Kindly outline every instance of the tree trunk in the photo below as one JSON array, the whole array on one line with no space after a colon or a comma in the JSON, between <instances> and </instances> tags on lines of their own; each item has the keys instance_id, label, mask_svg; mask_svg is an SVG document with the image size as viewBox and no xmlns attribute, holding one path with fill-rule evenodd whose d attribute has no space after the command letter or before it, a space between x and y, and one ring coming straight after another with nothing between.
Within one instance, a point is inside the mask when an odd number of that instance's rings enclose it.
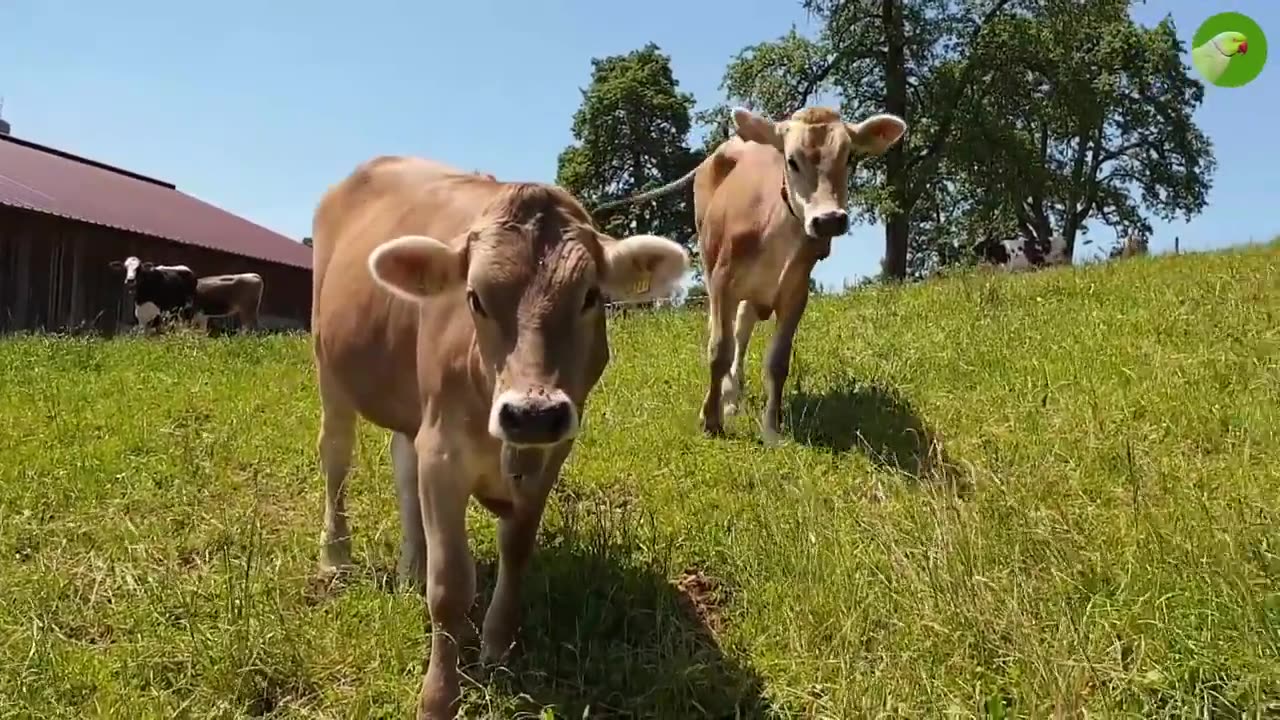
<instances>
[{"instance_id":1,"label":"tree trunk","mask_svg":"<svg viewBox=\"0 0 1280 720\"><path fill-rule=\"evenodd\" d=\"M886 153L886 175L895 209L885 222L885 253L883 263L883 274L886 279L901 280L906 278L910 220L910 213L905 142L900 142ZM886 52L885 105L888 112L907 120L908 90L905 55L905 28L899 0L882 0L881 6L883 27L887 43Z\"/></svg>"}]
</instances>

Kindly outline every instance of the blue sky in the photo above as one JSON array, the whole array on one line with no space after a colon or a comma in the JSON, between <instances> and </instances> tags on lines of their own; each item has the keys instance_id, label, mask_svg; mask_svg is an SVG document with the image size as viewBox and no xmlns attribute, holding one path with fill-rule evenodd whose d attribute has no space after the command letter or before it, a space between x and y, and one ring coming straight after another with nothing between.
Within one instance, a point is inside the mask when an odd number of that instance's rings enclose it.
<instances>
[{"instance_id":1,"label":"blue sky","mask_svg":"<svg viewBox=\"0 0 1280 720\"><path fill-rule=\"evenodd\" d=\"M112 3L62 0L4 0L0 7L0 91L13 134L174 182L180 189L295 238L309 234L311 214L322 191L370 156L393 153L420 154L513 180L554 180L556 154L571 141L569 127L594 57L625 52L653 40L670 56L681 88L694 93L701 108L717 102L723 66L742 46L777 37L795 23L804 31L810 27L797 0L745 3L726 0L654 0L613 3L563 0L450 2L367 0L355 4L230 0L207 4L120 0ZM1177 234L1184 249L1207 249L1280 234L1273 184L1280 146L1272 141L1280 105L1280 70L1274 57L1259 78L1242 89L1209 88L1197 119L1213 141L1219 165L1208 209L1190 223L1158 224L1152 250L1170 249ZM1135 17L1148 24L1171 12L1185 42L1204 18L1223 9L1244 12L1280 39L1280 4L1273 0L1163 0L1139 5ZM826 285L877 271L883 246L881 228L862 225L840 240L815 274Z\"/></svg>"}]
</instances>

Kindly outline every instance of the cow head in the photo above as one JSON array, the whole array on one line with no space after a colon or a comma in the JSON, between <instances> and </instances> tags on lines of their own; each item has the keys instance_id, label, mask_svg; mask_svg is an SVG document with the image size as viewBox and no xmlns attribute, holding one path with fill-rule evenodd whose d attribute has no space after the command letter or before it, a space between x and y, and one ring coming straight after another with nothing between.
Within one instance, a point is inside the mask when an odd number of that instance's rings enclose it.
<instances>
[{"instance_id":1,"label":"cow head","mask_svg":"<svg viewBox=\"0 0 1280 720\"><path fill-rule=\"evenodd\" d=\"M548 447L575 438L586 397L602 373L609 359L603 296L617 300L648 299L668 294L688 267L687 251L669 239L643 234L618 240L597 232L580 204L559 187L535 184L508 185L464 235L444 241L424 236L405 236L388 241L370 253L369 268L376 281L398 296L417 302L453 293L474 325L476 346L493 387L488 432L511 447Z\"/></svg>"},{"instance_id":2,"label":"cow head","mask_svg":"<svg viewBox=\"0 0 1280 720\"><path fill-rule=\"evenodd\" d=\"M124 286L126 290L131 292L136 289L140 276L148 275L156 270L152 262L142 262L137 256L129 256L123 261L116 260L109 263L110 269L124 272Z\"/></svg>"},{"instance_id":3,"label":"cow head","mask_svg":"<svg viewBox=\"0 0 1280 720\"><path fill-rule=\"evenodd\" d=\"M857 155L880 156L900 140L906 129L905 121L888 113L875 115L861 122L843 122L838 113L828 108L814 107L799 110L786 121L774 122L742 108L735 109L733 115L737 135L743 139L773 146L781 152L785 162L785 198L793 212L801 220L806 234L812 237L830 238L846 233L849 223L847 211L848 175Z\"/></svg>"}]
</instances>

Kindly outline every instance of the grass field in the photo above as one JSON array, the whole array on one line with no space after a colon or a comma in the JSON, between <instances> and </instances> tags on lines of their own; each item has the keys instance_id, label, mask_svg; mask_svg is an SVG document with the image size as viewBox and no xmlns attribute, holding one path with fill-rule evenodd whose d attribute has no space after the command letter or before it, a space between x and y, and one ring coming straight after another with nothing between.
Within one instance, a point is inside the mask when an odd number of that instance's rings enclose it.
<instances>
[{"instance_id":1,"label":"grass field","mask_svg":"<svg viewBox=\"0 0 1280 720\"><path fill-rule=\"evenodd\" d=\"M630 316L611 325L612 362L591 402L587 429L549 506L526 597L522 654L487 682L466 688L467 717L647 717L906 717L1260 717L1280 713L1280 247L1223 254L1149 258L1015 277L971 275L903 289L875 289L813 302L799 332L788 397L788 445L768 450L758 442L760 353L773 325L760 326L748 371L751 415L731 420L729 439L708 441L696 429L704 381L705 320L697 312ZM323 494L314 447L318 408L305 338L110 340L24 338L0 342L0 713L7 717L408 717L413 709L425 655L422 601L393 584L398 534L385 432L363 425L350 494L356 557L365 570L341 590L314 582ZM477 509L471 521L484 597L493 581L493 522Z\"/></svg>"}]
</instances>

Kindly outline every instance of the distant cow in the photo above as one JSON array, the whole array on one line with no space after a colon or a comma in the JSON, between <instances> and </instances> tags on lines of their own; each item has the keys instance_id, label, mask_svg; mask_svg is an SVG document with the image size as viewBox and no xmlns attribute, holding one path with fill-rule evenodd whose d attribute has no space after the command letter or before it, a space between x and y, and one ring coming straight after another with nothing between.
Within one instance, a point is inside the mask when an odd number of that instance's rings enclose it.
<instances>
[{"instance_id":1,"label":"distant cow","mask_svg":"<svg viewBox=\"0 0 1280 720\"><path fill-rule=\"evenodd\" d=\"M109 263L110 269L124 272L123 282L126 296L134 302L134 313L140 327L147 329L157 328L163 316L179 315L189 319L193 310L192 303L196 293L197 279L191 269L185 265L156 265L150 262L144 262L134 255L122 261L116 260Z\"/></svg>"},{"instance_id":2,"label":"distant cow","mask_svg":"<svg viewBox=\"0 0 1280 720\"><path fill-rule=\"evenodd\" d=\"M1069 264L1071 260L1067 257L1065 239L1056 234L1051 238L1048 252L1043 252L1040 245L1022 238L979 244L980 262L986 265L995 266L1008 271L1022 271L1036 268Z\"/></svg>"},{"instance_id":3,"label":"distant cow","mask_svg":"<svg viewBox=\"0 0 1280 720\"><path fill-rule=\"evenodd\" d=\"M736 136L720 144L694 171L668 185L626 200L603 205L598 209L662 196L693 182L696 227L707 280L710 335L708 348L711 381L700 410L704 433L721 435L724 411L735 412L744 384L744 367L750 338L756 323L773 315L778 319L765 362L766 405L762 421L764 440L770 445L780 440L782 391L789 371L794 337L809 297L809 280L815 263L829 255L831 239L848 231L847 197L849 169L859 156L878 156L892 148L906 132L906 122L894 115L878 114L859 122L844 122L836 111L815 106L797 111L788 120L775 122L740 108L733 111Z\"/></svg>"},{"instance_id":4,"label":"distant cow","mask_svg":"<svg viewBox=\"0 0 1280 720\"><path fill-rule=\"evenodd\" d=\"M381 157L365 163L326 193L315 212L312 335L322 413L318 447L326 485L320 568L337 571L350 566L352 550L344 497L358 415L392 432L390 451L402 523L400 571L411 582L424 583L432 628L430 653L419 701L418 717L453 718L459 694L458 645L472 638L468 611L475 599L475 576L465 523L471 497L497 516L499 562L496 588L483 622L481 661L500 660L513 642L518 625L522 577L532 554L545 503L579 431L588 396L609 362L603 297L643 299L667 294L687 269L688 255L679 245L662 237L639 235L620 240L599 233L578 201L557 186L532 183L504 183L419 158Z\"/></svg>"},{"instance_id":5,"label":"distant cow","mask_svg":"<svg viewBox=\"0 0 1280 720\"><path fill-rule=\"evenodd\" d=\"M1136 234L1131 234L1126 237L1125 241L1113 249L1109 254L1109 258L1114 259L1120 259L1148 255L1149 240Z\"/></svg>"},{"instance_id":6,"label":"distant cow","mask_svg":"<svg viewBox=\"0 0 1280 720\"><path fill-rule=\"evenodd\" d=\"M207 330L208 318L236 314L245 329L256 329L264 282L256 272L198 278L187 265L156 265L131 256L122 261L113 261L108 265L114 270L123 271L126 296L133 299L136 317L140 326L149 329L157 328L163 317L178 317Z\"/></svg>"},{"instance_id":7,"label":"distant cow","mask_svg":"<svg viewBox=\"0 0 1280 720\"><path fill-rule=\"evenodd\" d=\"M264 282L258 273L240 273L202 277L198 280L194 300L195 311L193 320L200 327L207 330L209 318L236 315L243 329L251 331L257 329Z\"/></svg>"}]
</instances>

